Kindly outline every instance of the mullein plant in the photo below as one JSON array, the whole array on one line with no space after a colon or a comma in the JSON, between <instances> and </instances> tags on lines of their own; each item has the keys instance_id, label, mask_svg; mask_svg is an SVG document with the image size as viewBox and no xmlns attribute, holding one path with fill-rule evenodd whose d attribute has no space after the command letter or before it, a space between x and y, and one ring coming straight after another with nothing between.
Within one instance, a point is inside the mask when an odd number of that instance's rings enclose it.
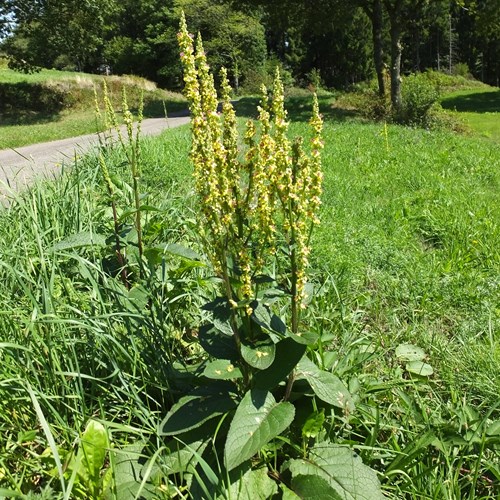
<instances>
[{"instance_id":1,"label":"mullein plant","mask_svg":"<svg viewBox=\"0 0 500 500\"><path fill-rule=\"evenodd\" d=\"M125 136L122 131L110 98L107 85L104 80L103 86L104 120L104 134L100 141L101 147L98 158L100 168L106 187L109 200L112 210L114 227L115 253L120 270L121 279L126 288L130 288L130 275L123 246L120 239L120 224L117 205L118 201L118 191L112 179L108 169L104 153L105 148L110 145L112 139L111 132L115 131L118 142L126 157L127 163L129 165L132 182L134 224L137 234L137 243L139 258L142 258L143 252L142 226L141 219L141 200L139 188L140 176L140 148L141 126L143 118L143 96L140 96L136 127L134 131L134 117L129 107L125 88L122 89L122 111ZM94 87L94 100L96 121L103 119L96 90Z\"/></svg>"},{"instance_id":2,"label":"mullein plant","mask_svg":"<svg viewBox=\"0 0 500 500\"><path fill-rule=\"evenodd\" d=\"M295 334L300 333L300 312L305 303L307 274L312 228L319 223L318 213L322 188L321 153L323 146L321 138L322 124L317 98L313 97L313 114L310 122L313 134L310 155L305 154L302 137L291 142L288 136L287 112L284 107L284 89L277 70L270 101L266 87L262 86L262 99L258 115L259 131L251 120L247 123L244 141L246 148L243 162L238 147L239 140L235 112L231 103L231 92L225 68L221 73L222 112L218 113L218 97L200 37L195 41L189 33L183 16L178 37L184 71L185 94L189 102L192 120L192 144L191 157L194 167L195 186L203 216L200 226L206 245L206 252L224 284L224 292L233 309L249 316L253 313L252 304L257 297L259 277L276 256L277 249L284 243L289 264L288 292L291 298L291 331ZM240 335L234 321L234 336Z\"/></svg>"},{"instance_id":3,"label":"mullein plant","mask_svg":"<svg viewBox=\"0 0 500 500\"><path fill-rule=\"evenodd\" d=\"M336 414L346 421L355 409L353 399L341 380L332 373L321 369L307 355L317 341L299 318L306 301L306 285L311 233L318 221L322 179L321 169L322 123L316 96L313 103L311 148L307 155L301 138L289 140L283 86L277 72L270 100L264 87L257 122L248 121L243 140L238 137L236 117L230 99L231 90L225 70L221 72L222 112L218 113L218 98L200 38L195 43L182 16L179 38L186 93L190 106L192 121L192 145L191 156L202 218L199 225L205 244L205 250L223 284L223 294L204 307L211 315L211 320L198 329L198 342L210 356L201 366L192 380L193 388L172 406L160 425L160 434L175 438L166 445L176 462L182 448L185 461L179 466L190 473L199 466L187 485L193 498L214 497L225 487L235 492L252 491L261 498L272 498L280 485L284 494L290 488L302 495L312 484L320 487L324 498L358 498L383 499L376 474L346 447L333 443ZM289 326L276 313L276 303L283 307L289 299ZM210 476L210 493L205 478L208 463L220 468L220 474ZM301 415L309 415L305 422L294 417L298 407ZM303 447L292 441L302 435ZM269 444L285 432L289 433L274 444ZM238 146L241 141L245 146L241 153ZM322 400L322 408L318 409L317 400Z\"/></svg>"}]
</instances>

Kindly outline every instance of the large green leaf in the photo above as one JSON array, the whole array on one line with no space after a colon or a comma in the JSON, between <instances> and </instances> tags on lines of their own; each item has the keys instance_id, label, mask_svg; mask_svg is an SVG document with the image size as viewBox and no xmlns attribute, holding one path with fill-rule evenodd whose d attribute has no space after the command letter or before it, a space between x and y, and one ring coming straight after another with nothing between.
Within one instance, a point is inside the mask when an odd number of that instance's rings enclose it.
<instances>
[{"instance_id":1,"label":"large green leaf","mask_svg":"<svg viewBox=\"0 0 500 500\"><path fill-rule=\"evenodd\" d=\"M259 342L252 344L246 342L242 342L241 347L241 354L244 360L251 366L260 370L265 370L271 366L275 358L276 346L270 338L265 341Z\"/></svg>"},{"instance_id":2,"label":"large green leaf","mask_svg":"<svg viewBox=\"0 0 500 500\"><path fill-rule=\"evenodd\" d=\"M241 370L237 367L229 360L220 359L212 362L208 363L203 373L207 378L219 380L230 380L235 379L243 377L242 376Z\"/></svg>"},{"instance_id":3,"label":"large green leaf","mask_svg":"<svg viewBox=\"0 0 500 500\"><path fill-rule=\"evenodd\" d=\"M70 236L60 241L53 246L54 251L64 251L89 246L99 246L103 247L106 246L106 237L101 234L89 232L81 232Z\"/></svg>"},{"instance_id":4,"label":"large green leaf","mask_svg":"<svg viewBox=\"0 0 500 500\"><path fill-rule=\"evenodd\" d=\"M113 449L110 455L112 468L112 477L109 481L109 486L105 492L104 499L109 500L117 498L121 500L133 500L137 498L151 499L155 497L155 487L148 482L143 482L143 477L141 473L146 456L143 451L146 444L143 442L139 442L127 446L121 449ZM111 470L107 470L109 475Z\"/></svg>"},{"instance_id":5,"label":"large green leaf","mask_svg":"<svg viewBox=\"0 0 500 500\"><path fill-rule=\"evenodd\" d=\"M164 252L181 257L186 259L200 261L201 257L198 253L189 248L179 244L173 243L167 243L163 248Z\"/></svg>"},{"instance_id":6,"label":"large green leaf","mask_svg":"<svg viewBox=\"0 0 500 500\"><path fill-rule=\"evenodd\" d=\"M189 394L181 398L171 409L161 423L159 429L160 435L176 435L198 427L208 420L221 415L237 406L233 396L235 388L233 384L222 381L221 382L213 383L210 386L197 388Z\"/></svg>"},{"instance_id":7,"label":"large green leaf","mask_svg":"<svg viewBox=\"0 0 500 500\"><path fill-rule=\"evenodd\" d=\"M327 480L317 475L302 475L300 474L293 478L292 485L294 491L301 500L340 500L344 498L329 484Z\"/></svg>"},{"instance_id":8,"label":"large green leaf","mask_svg":"<svg viewBox=\"0 0 500 500\"><path fill-rule=\"evenodd\" d=\"M428 364L417 360L407 362L406 366L406 370L411 373L424 377L431 376L434 372L433 367Z\"/></svg>"},{"instance_id":9,"label":"large green leaf","mask_svg":"<svg viewBox=\"0 0 500 500\"><path fill-rule=\"evenodd\" d=\"M289 374L295 367L304 354L307 346L296 343L292 338L285 338L276 344L276 351L273 364L265 370L261 371L254 375L254 387L264 390L271 390L278 386L280 382L284 381Z\"/></svg>"},{"instance_id":10,"label":"large green leaf","mask_svg":"<svg viewBox=\"0 0 500 500\"><path fill-rule=\"evenodd\" d=\"M213 324L216 329L222 333L228 336L232 336L234 332L233 331L231 325L231 308L227 300L227 299L219 297L213 301L203 306L202 310L203 309L211 312L213 319Z\"/></svg>"},{"instance_id":11,"label":"large green leaf","mask_svg":"<svg viewBox=\"0 0 500 500\"><path fill-rule=\"evenodd\" d=\"M320 369L311 361L305 357L298 363L297 378L305 378L310 385L316 395L322 400L334 406L341 408L350 413L354 411L355 408L353 400L349 392L340 379L331 373Z\"/></svg>"},{"instance_id":12,"label":"large green leaf","mask_svg":"<svg viewBox=\"0 0 500 500\"><path fill-rule=\"evenodd\" d=\"M90 420L81 438L80 445L76 459L77 475L96 493L100 487L101 470L104 465L108 447L109 449L107 431L103 425L95 420Z\"/></svg>"},{"instance_id":13,"label":"large green leaf","mask_svg":"<svg viewBox=\"0 0 500 500\"><path fill-rule=\"evenodd\" d=\"M292 475L292 488L302 498L313 498L313 494L319 498L327 498L343 500L381 500L385 498L381 491L380 484L375 471L363 464L360 458L348 448L328 443L322 443L311 449L308 460L302 459L291 460L287 465ZM327 497L321 496L321 487L326 484L331 495ZM313 479L315 477L322 480Z\"/></svg>"},{"instance_id":14,"label":"large green leaf","mask_svg":"<svg viewBox=\"0 0 500 500\"><path fill-rule=\"evenodd\" d=\"M426 356L425 351L419 347L411 344L400 344L395 351L396 357L397 357L403 360L410 361L419 361L423 360Z\"/></svg>"},{"instance_id":15,"label":"large green leaf","mask_svg":"<svg viewBox=\"0 0 500 500\"><path fill-rule=\"evenodd\" d=\"M222 333L211 324L209 324L201 327L199 331L198 338L200 344L208 354L217 359L228 359L234 361L239 357L238 351L233 337L230 337Z\"/></svg>"},{"instance_id":16,"label":"large green leaf","mask_svg":"<svg viewBox=\"0 0 500 500\"><path fill-rule=\"evenodd\" d=\"M230 485L224 485L224 492L216 498L219 500L225 500L229 498L233 500L251 500L272 498L278 491L277 483L268 476L268 469L264 467L252 470L250 464L246 463L244 467L239 467L232 470L229 474Z\"/></svg>"},{"instance_id":17,"label":"large green leaf","mask_svg":"<svg viewBox=\"0 0 500 500\"><path fill-rule=\"evenodd\" d=\"M277 315L273 314L268 306L259 301L254 301L251 303L252 311L251 319L262 328L267 331L272 333L276 333L283 336L286 332L286 326L283 322Z\"/></svg>"},{"instance_id":18,"label":"large green leaf","mask_svg":"<svg viewBox=\"0 0 500 500\"><path fill-rule=\"evenodd\" d=\"M270 392L253 389L246 393L239 405L232 420L225 444L225 457L226 467L231 470L252 457L266 444L286 429L292 422L295 414L295 410L292 404L288 402L277 403Z\"/></svg>"}]
</instances>

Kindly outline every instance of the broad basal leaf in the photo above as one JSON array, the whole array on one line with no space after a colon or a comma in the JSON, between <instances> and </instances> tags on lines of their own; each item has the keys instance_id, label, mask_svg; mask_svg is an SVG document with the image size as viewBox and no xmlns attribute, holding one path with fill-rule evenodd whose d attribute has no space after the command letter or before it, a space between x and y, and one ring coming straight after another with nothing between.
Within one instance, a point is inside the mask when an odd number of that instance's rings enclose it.
<instances>
[{"instance_id":1,"label":"broad basal leaf","mask_svg":"<svg viewBox=\"0 0 500 500\"><path fill-rule=\"evenodd\" d=\"M269 368L273 362L275 358L276 346L270 338L266 341L260 342L253 344L241 342L241 354L244 360L252 367L262 370Z\"/></svg>"},{"instance_id":2,"label":"broad basal leaf","mask_svg":"<svg viewBox=\"0 0 500 500\"><path fill-rule=\"evenodd\" d=\"M229 498L232 500L251 500L272 498L278 491L277 483L268 476L268 469L264 467L252 470L248 462L244 467L239 467L231 471L229 475L230 485L224 485L224 493L217 497L217 500L225 500Z\"/></svg>"},{"instance_id":3,"label":"broad basal leaf","mask_svg":"<svg viewBox=\"0 0 500 500\"><path fill-rule=\"evenodd\" d=\"M234 338L224 334L215 328L213 324L209 324L201 327L199 331L198 338L200 344L208 354L217 359L223 359L236 360L239 356L234 339Z\"/></svg>"},{"instance_id":4,"label":"broad basal leaf","mask_svg":"<svg viewBox=\"0 0 500 500\"><path fill-rule=\"evenodd\" d=\"M266 444L286 429L293 421L295 410L292 404L288 402L277 403L270 392L253 389L246 393L238 407L231 423L225 446L225 460L227 469L231 470L252 457Z\"/></svg>"},{"instance_id":5,"label":"broad basal leaf","mask_svg":"<svg viewBox=\"0 0 500 500\"><path fill-rule=\"evenodd\" d=\"M214 327L222 333L228 336L232 336L233 332L230 321L231 321L231 309L227 299L219 297L213 301L203 306L202 310L203 309L211 312L213 317L213 323Z\"/></svg>"},{"instance_id":6,"label":"broad basal leaf","mask_svg":"<svg viewBox=\"0 0 500 500\"><path fill-rule=\"evenodd\" d=\"M236 407L236 402L233 397L235 390L234 384L220 382L211 384L210 386L197 388L188 395L181 398L171 409L165 418L161 423L159 429L160 435L175 435L198 427L209 419L219 416Z\"/></svg>"},{"instance_id":7,"label":"broad basal leaf","mask_svg":"<svg viewBox=\"0 0 500 500\"><path fill-rule=\"evenodd\" d=\"M339 494L334 488L330 486L327 480L317 475L300 475L300 474L293 478L292 484L293 490L300 500L343 500L344 497Z\"/></svg>"},{"instance_id":8,"label":"broad basal leaf","mask_svg":"<svg viewBox=\"0 0 500 500\"><path fill-rule=\"evenodd\" d=\"M273 389L283 382L297 364L304 354L307 346L296 343L292 338L285 338L277 343L274 361L270 367L254 375L254 387L265 390L269 390Z\"/></svg>"},{"instance_id":9,"label":"broad basal leaf","mask_svg":"<svg viewBox=\"0 0 500 500\"><path fill-rule=\"evenodd\" d=\"M207 378L219 380L228 380L240 378L243 376L239 368L234 365L230 360L225 360L221 359L208 363L203 373Z\"/></svg>"},{"instance_id":10,"label":"broad basal leaf","mask_svg":"<svg viewBox=\"0 0 500 500\"><path fill-rule=\"evenodd\" d=\"M113 467L106 472L111 475L108 481L109 485L105 492L104 499L109 500L117 498L121 500L133 500L138 497L138 492L141 498L147 499L154 498L155 488L150 483L143 484L143 477L141 473L143 466L142 462L146 460L147 455L143 452L146 442L138 442L120 449L113 449L111 452Z\"/></svg>"},{"instance_id":11,"label":"broad basal leaf","mask_svg":"<svg viewBox=\"0 0 500 500\"><path fill-rule=\"evenodd\" d=\"M253 301L251 305L253 312L251 316L252 320L267 332L273 332L282 335L286 334L286 326L280 318L271 312L270 308L266 305L259 301Z\"/></svg>"},{"instance_id":12,"label":"broad basal leaf","mask_svg":"<svg viewBox=\"0 0 500 500\"><path fill-rule=\"evenodd\" d=\"M287 465L292 475L292 488L302 498L313 498L313 494L319 498L329 498L333 500L381 500L385 498L381 491L380 484L375 471L363 464L360 458L348 448L323 442L311 449L308 460L302 459L291 460ZM321 497L321 487L328 484L329 497ZM312 479L316 477L321 479Z\"/></svg>"},{"instance_id":13,"label":"broad basal leaf","mask_svg":"<svg viewBox=\"0 0 500 500\"><path fill-rule=\"evenodd\" d=\"M60 241L54 245L53 249L56 251L62 251L74 249L83 247L92 246L98 246L102 247L106 246L106 238L104 235L95 233L87 232L81 232L70 236L65 239Z\"/></svg>"},{"instance_id":14,"label":"broad basal leaf","mask_svg":"<svg viewBox=\"0 0 500 500\"><path fill-rule=\"evenodd\" d=\"M334 406L341 408L350 413L354 411L355 407L350 393L340 379L331 373L320 369L311 361L305 357L298 363L297 378L305 378L310 385L317 397L326 402Z\"/></svg>"},{"instance_id":15,"label":"broad basal leaf","mask_svg":"<svg viewBox=\"0 0 500 500\"><path fill-rule=\"evenodd\" d=\"M430 376L434 373L433 367L424 362L415 360L416 361L411 361L406 364L406 370L411 373L425 377Z\"/></svg>"},{"instance_id":16,"label":"broad basal leaf","mask_svg":"<svg viewBox=\"0 0 500 500\"><path fill-rule=\"evenodd\" d=\"M400 344L395 351L396 357L406 361L419 361L423 360L426 356L425 351L419 347L414 345L408 344Z\"/></svg>"},{"instance_id":17,"label":"broad basal leaf","mask_svg":"<svg viewBox=\"0 0 500 500\"><path fill-rule=\"evenodd\" d=\"M92 486L97 488L100 480L101 470L104 464L108 447L108 438L106 429L101 423L94 420L90 420L81 438L80 446L78 452L76 461L77 465L77 474Z\"/></svg>"}]
</instances>

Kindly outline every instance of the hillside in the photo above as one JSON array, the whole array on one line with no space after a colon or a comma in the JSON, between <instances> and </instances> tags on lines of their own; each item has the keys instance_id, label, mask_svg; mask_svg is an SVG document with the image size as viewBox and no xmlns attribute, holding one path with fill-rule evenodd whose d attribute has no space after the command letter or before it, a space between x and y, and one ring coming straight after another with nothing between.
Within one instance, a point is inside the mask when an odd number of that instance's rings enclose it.
<instances>
[{"instance_id":1,"label":"hillside","mask_svg":"<svg viewBox=\"0 0 500 500\"><path fill-rule=\"evenodd\" d=\"M119 114L122 100L122 89L125 89L129 105L132 109L136 109L141 95L144 95L144 117L162 117L167 113L186 108L185 100L181 95L160 89L153 83L141 78L130 76L104 76L53 70L45 70L32 74L22 74L1 66L0 71L0 149L15 148L20 146L70 137L96 132L96 128L102 128L102 124L97 124L95 114L95 90L102 95L102 84L106 82L112 103Z\"/></svg>"}]
</instances>

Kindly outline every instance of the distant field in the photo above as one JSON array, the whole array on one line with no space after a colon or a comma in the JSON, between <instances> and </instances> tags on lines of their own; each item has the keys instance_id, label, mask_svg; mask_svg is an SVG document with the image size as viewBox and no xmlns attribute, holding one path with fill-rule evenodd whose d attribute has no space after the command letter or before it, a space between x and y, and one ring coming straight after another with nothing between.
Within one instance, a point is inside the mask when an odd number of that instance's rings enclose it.
<instances>
[{"instance_id":1,"label":"distant field","mask_svg":"<svg viewBox=\"0 0 500 500\"><path fill-rule=\"evenodd\" d=\"M445 96L441 102L443 108L456 111L473 130L483 137L489 138L496 142L500 143L500 89L495 89L491 87L485 87L472 90L463 90L454 92Z\"/></svg>"},{"instance_id":2,"label":"distant field","mask_svg":"<svg viewBox=\"0 0 500 500\"><path fill-rule=\"evenodd\" d=\"M105 76L52 70L45 70L32 74L23 74L0 66L0 149L13 148L95 132L103 125L96 125L94 88L96 87L100 101L102 98L102 87L104 80L108 87L110 97L119 116L122 98L122 87L126 90L130 108L137 109L141 93L144 97L144 117L160 117L186 107L184 98L179 94L158 89L154 83L139 77L129 76Z\"/></svg>"}]
</instances>

